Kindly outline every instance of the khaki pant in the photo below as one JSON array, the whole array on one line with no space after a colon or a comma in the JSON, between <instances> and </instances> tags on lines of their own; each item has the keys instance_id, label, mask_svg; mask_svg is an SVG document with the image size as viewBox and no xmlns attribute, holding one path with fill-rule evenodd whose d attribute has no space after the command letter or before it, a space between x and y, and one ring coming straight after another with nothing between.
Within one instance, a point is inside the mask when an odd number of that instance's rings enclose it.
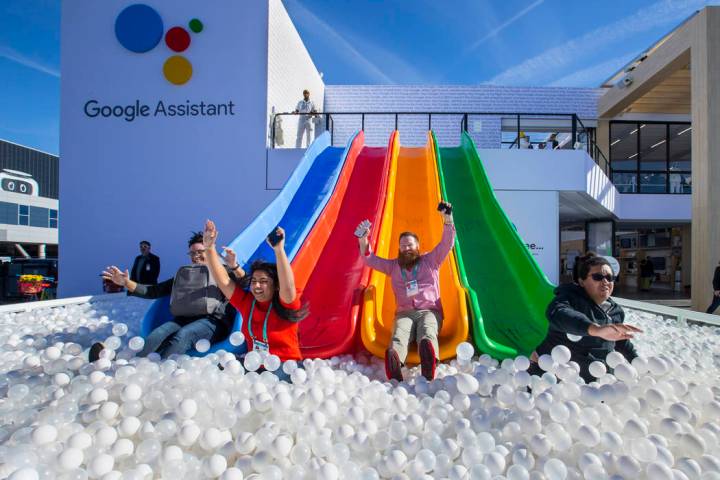
<instances>
[{"instance_id":1,"label":"khaki pant","mask_svg":"<svg viewBox=\"0 0 720 480\"><path fill-rule=\"evenodd\" d=\"M422 339L428 339L432 342L435 352L436 357L439 358L439 354L438 335L443 322L438 320L438 313L431 310L415 310L411 311L400 312L395 316L392 338L392 346L397 353L401 362L404 363L408 352L408 345L412 339L419 345Z\"/></svg>"}]
</instances>

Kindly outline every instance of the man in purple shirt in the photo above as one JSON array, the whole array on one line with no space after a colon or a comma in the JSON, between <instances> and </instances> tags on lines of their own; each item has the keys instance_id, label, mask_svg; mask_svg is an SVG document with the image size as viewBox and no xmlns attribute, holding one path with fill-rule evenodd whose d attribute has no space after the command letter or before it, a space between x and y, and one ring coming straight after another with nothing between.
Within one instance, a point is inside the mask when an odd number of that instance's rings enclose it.
<instances>
[{"instance_id":1,"label":"man in purple shirt","mask_svg":"<svg viewBox=\"0 0 720 480\"><path fill-rule=\"evenodd\" d=\"M421 255L419 249L419 239L413 231L400 233L398 258L390 260L378 257L370 251L368 240L369 229L359 239L361 257L368 266L390 276L391 282L397 305L391 343L385 354L385 366L388 379L403 380L401 368L407 356L410 339L416 340L421 361L421 371L423 376L429 380L433 380L439 351L438 342L438 334L441 329L443 313L440 299L439 270L454 244L455 232L450 204L444 203L448 210L443 210L444 225L442 238L439 244L429 253Z\"/></svg>"}]
</instances>

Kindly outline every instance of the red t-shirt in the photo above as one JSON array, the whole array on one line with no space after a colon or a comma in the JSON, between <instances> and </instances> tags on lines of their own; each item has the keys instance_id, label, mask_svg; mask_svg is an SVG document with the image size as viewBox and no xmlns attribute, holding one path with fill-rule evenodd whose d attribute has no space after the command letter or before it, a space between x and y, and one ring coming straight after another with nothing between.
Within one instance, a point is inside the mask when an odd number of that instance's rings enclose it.
<instances>
[{"instance_id":1,"label":"red t-shirt","mask_svg":"<svg viewBox=\"0 0 720 480\"><path fill-rule=\"evenodd\" d=\"M291 360L302 360L299 344L298 331L298 323L289 321L280 317L274 308L268 317L267 334L270 353L278 356L282 361ZM248 319L254 298L252 294L240 288L235 288L230 302L243 317L242 331L248 343L248 351L253 350L254 346L253 339L250 335L247 322L251 321L253 333L260 342L263 338L263 326L270 302L262 302L256 301L252 319ZM301 306L300 294L296 294L295 300L288 305L280 300L281 305L290 310L299 310Z\"/></svg>"}]
</instances>

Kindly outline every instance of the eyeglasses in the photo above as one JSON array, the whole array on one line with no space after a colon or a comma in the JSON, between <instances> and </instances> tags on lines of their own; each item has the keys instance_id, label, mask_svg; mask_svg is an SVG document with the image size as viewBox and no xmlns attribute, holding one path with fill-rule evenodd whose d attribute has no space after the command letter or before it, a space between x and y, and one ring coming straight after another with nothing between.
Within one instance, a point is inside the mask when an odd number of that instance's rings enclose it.
<instances>
[{"instance_id":1,"label":"eyeglasses","mask_svg":"<svg viewBox=\"0 0 720 480\"><path fill-rule=\"evenodd\" d=\"M613 283L615 281L615 277L611 274L603 275L599 273L594 273L590 275L593 280L599 282L600 282L604 279L608 281L609 283Z\"/></svg>"},{"instance_id":2,"label":"eyeglasses","mask_svg":"<svg viewBox=\"0 0 720 480\"><path fill-rule=\"evenodd\" d=\"M204 254L206 250L202 249L203 250L189 251L188 254L191 258L199 257L203 255Z\"/></svg>"}]
</instances>

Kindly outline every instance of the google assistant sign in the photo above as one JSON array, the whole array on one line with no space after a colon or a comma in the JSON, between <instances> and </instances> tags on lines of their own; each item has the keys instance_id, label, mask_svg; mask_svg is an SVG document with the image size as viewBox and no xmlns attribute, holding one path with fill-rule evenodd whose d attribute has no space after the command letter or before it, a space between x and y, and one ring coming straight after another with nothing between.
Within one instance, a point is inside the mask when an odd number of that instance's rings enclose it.
<instances>
[{"instance_id":1,"label":"google assistant sign","mask_svg":"<svg viewBox=\"0 0 720 480\"><path fill-rule=\"evenodd\" d=\"M162 16L153 8L144 4L134 4L123 9L117 16L115 22L115 38L126 50L135 54L141 54L153 50L164 38L167 49L173 52L165 61L161 69L166 81L175 86L185 85L191 80L193 73L193 66L183 53L188 49L192 40L191 33L197 35L206 28L200 19L192 18L186 26L173 26L166 31ZM108 104L96 99L90 99L85 102L83 111L87 118L114 118L132 122L141 117L195 117L235 115L235 102L229 101L220 103L204 101L167 102L160 100L149 103L142 102L138 99L133 102L125 104Z\"/></svg>"}]
</instances>

